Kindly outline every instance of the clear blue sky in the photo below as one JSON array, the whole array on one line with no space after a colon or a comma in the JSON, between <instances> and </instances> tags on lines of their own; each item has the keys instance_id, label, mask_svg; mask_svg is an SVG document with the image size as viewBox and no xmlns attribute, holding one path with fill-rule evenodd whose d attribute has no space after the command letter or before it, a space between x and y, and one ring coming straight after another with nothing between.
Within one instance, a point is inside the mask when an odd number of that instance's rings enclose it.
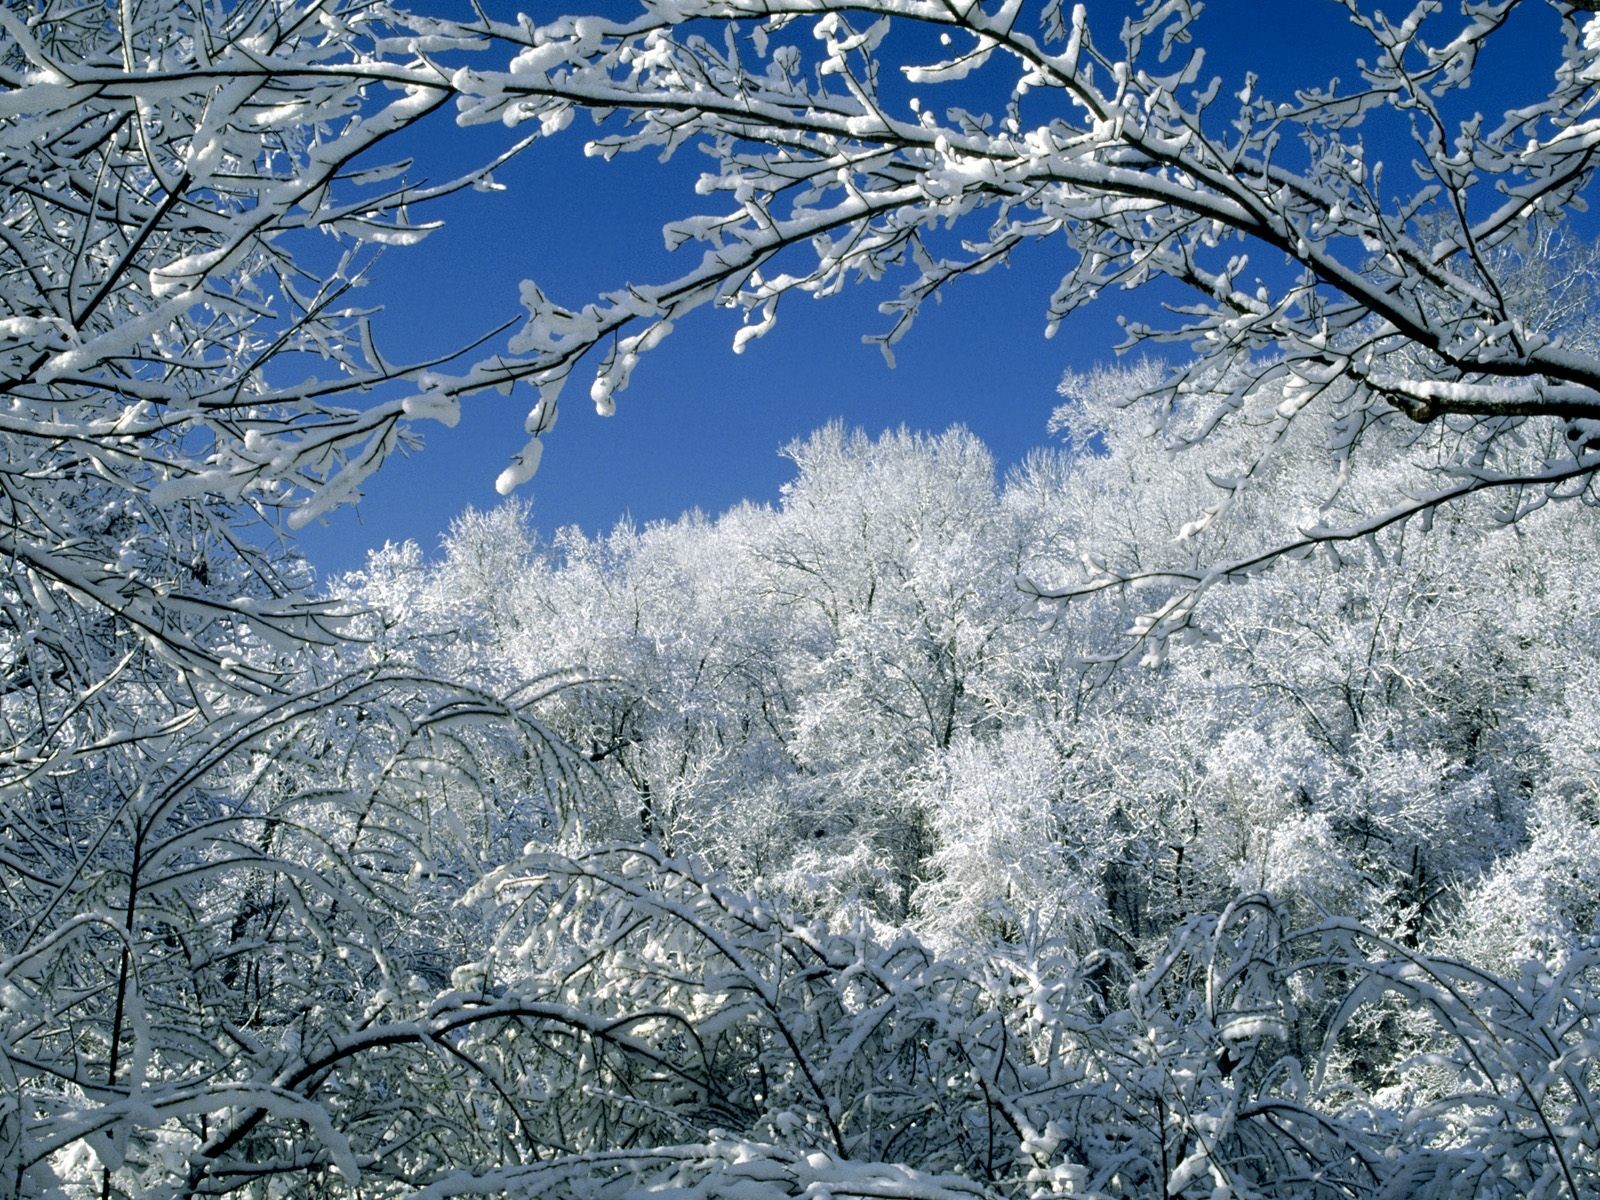
<instances>
[{"instance_id":1,"label":"clear blue sky","mask_svg":"<svg viewBox=\"0 0 1600 1200\"><path fill-rule=\"evenodd\" d=\"M716 513L744 499L770 502L789 473L780 446L836 417L874 432L901 425L934 431L962 422L986 442L1004 468L1047 440L1046 426L1062 371L1113 360L1119 310L1147 317L1154 294L1108 296L1064 325L1053 341L1043 338L1045 304L1068 260L1064 245L1031 245L1007 267L958 283L939 305L930 305L898 349L895 370L860 336L886 328L875 307L892 288L853 289L828 300L790 299L772 333L735 357L729 347L738 316L704 309L643 360L612 418L597 417L586 399L587 378L574 376L536 478L522 489L546 534L567 523L604 531L626 514L643 524L697 508ZM608 164L581 156L591 125L581 116L565 134L535 147L497 177L506 192L465 192L425 214L447 224L416 248L389 250L361 302L385 306L376 324L380 348L391 358L409 360L445 349L518 314L518 283L531 276L554 301L574 308L628 280L662 281L686 269L694 248L669 256L659 235L663 223L701 210L692 182L709 160L689 149L664 166L652 156L624 156ZM418 456L392 459L365 488L365 499L301 533L300 548L324 576L359 566L370 548L410 538L432 552L457 512L498 503L493 479L525 440L521 427L534 393L520 386L510 398L489 394L467 402L456 429L422 423L428 447ZM1333 0L1211 0L1195 31L1208 50L1207 67L1235 91L1248 68L1262 77L1261 91L1275 95L1334 74L1353 81L1352 54L1363 52ZM1527 102L1555 66L1560 28L1554 10L1540 5L1500 63L1483 62L1472 97L1496 115L1506 98ZM444 117L404 150L419 159L411 177L438 180L508 144L504 128L458 130ZM1091 19L1118 21L1133 6L1090 0ZM538 20L583 9L580 2L534 5ZM511 17L523 4L491 3L493 15Z\"/></svg>"}]
</instances>

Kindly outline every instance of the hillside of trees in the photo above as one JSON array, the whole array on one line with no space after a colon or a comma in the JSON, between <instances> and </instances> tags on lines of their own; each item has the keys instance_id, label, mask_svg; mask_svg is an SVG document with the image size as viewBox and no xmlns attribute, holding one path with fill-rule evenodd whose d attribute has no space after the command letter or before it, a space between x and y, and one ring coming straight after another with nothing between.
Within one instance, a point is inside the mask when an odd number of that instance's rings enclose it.
<instances>
[{"instance_id":1,"label":"hillside of trees","mask_svg":"<svg viewBox=\"0 0 1600 1200\"><path fill-rule=\"evenodd\" d=\"M855 0L646 0L636 13L549 18L420 14L368 0L0 0L0 1197L652 1200L1443 1200L1584 1199L1600 1192L1600 534L1600 258L1580 219L1600 157L1600 17L1592 3L1421 0L1397 19L1360 0L1335 5L1364 51L1278 98L1204 76L1202 5ZM1064 255L1048 326L1101 297L1156 287L1166 325L1127 319L1124 366L1066 375L1048 444L1003 478L973 435L820 431L788 448L794 477L775 505L541 541L521 504L462 515L441 549L389 545L348 578L317 581L292 539L468 401L531 388L523 448L487 468L509 494L532 478L575 370L607 413L647 354L702 309L732 310L735 351L771 331L785 299L886 285L884 351L945 287L1039 246ZM669 282L634 280L569 307L525 280L520 318L424 361L401 360L362 293L378 255L428 236L427 210L567 129L577 114L598 120L588 153L706 151L693 211L664 231L689 264ZM438 113L508 138L454 176L418 173L394 145ZM1467 86L1507 45L1527 51L1486 117Z\"/></svg>"},{"instance_id":2,"label":"hillside of trees","mask_svg":"<svg viewBox=\"0 0 1600 1200\"><path fill-rule=\"evenodd\" d=\"M1402 528L1231 589L1207 609L1208 625L1164 664L1117 670L1103 660L1142 609L1127 595L1055 610L1018 581L1056 576L1092 546L1125 568L1163 563L1211 474L1248 448L1215 443L1176 468L1149 440L1094 423L1137 386L1139 370L1072 379L1058 419L1076 449L1042 449L1003 481L971 434L865 436L832 426L787 449L796 473L778 505L538 544L520 505L462 517L434 563L414 545L387 548L349 588L390 616L383 638L440 674L481 674L507 689L547 679L541 718L578 758L565 785L560 895L582 878L605 895L602 946L616 979L586 961L575 992L611 1021L628 1022L644 974L658 1027L652 1054L733 1020L758 1042L795 1038L743 1064L742 1135L858 1160L899 1138L895 1160L1005 1186L1039 1185L1038 1136L1092 1195L1189 1194L1178 1176L1243 1195L1380 1194L1560 1194L1563 1172L1579 1190L1594 1185L1593 1062L1600 840L1594 712L1596 528L1582 505L1549 506L1510 525L1495 504L1453 509L1425 533ZM668 1098L681 1084L663 1076L664 1094L615 1115L629 1135L709 1138L730 1114ZM544 846L479 889L515 906L553 886ZM484 963L484 984L548 975L549 929L510 959ZM681 965L657 938L702 940L762 982L730 982L727 963ZM952 1020L979 1044L942 1052L927 1041ZM919 1075L948 1052L961 1064L947 1080ZM1387 468L1404 473L1424 450L1405 446ZM884 1058L860 1076L861 1038ZM1506 1153L1511 1128L1529 1153Z\"/></svg>"},{"instance_id":3,"label":"hillside of trees","mask_svg":"<svg viewBox=\"0 0 1600 1200\"><path fill-rule=\"evenodd\" d=\"M1100 451L1039 450L1002 483L985 448L968 433L865 435L831 426L786 450L797 472L779 504L590 537L572 528L539 545L520 505L461 517L435 563L413 544L385 549L346 590L392 616L384 638L442 676L491 678L500 690L567 676L537 711L584 764L568 785L570 833L588 843L650 842L747 890L835 924L911 930L946 954L1033 953L1048 942L1083 958L1108 950L1144 967L1184 922L1245 892L1265 892L1294 926L1349 918L1407 947L1461 955L1487 971L1565 962L1592 932L1600 875L1593 783L1600 760L1591 696L1600 568L1593 517L1582 506L1552 506L1508 526L1492 504L1451 510L1425 534L1405 528L1233 588L1213 602L1192 642L1160 666L1118 670L1100 660L1140 612L1135 597L1057 609L1031 595L1026 580L1054 577L1088 550L1142 566L1172 555L1195 490L1230 457L1223 446L1172 469L1146 439L1104 435ZM1078 400L1059 417L1077 423L1091 405Z\"/></svg>"}]
</instances>

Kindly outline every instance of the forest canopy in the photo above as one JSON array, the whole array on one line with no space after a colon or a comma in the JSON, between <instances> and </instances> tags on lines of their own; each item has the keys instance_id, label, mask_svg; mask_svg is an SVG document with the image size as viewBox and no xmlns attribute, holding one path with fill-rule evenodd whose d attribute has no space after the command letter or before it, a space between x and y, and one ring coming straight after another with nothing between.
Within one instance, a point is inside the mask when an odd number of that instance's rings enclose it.
<instances>
[{"instance_id":1,"label":"forest canopy","mask_svg":"<svg viewBox=\"0 0 1600 1200\"><path fill-rule=\"evenodd\" d=\"M0 1L0 1186L41 1198L280 1196L997 1200L1043 1197L1586 1197L1600 1187L1600 807L1593 489L1600 458L1597 256L1580 220L1600 149L1600 20L1586 4L1421 2L1397 20L1358 0L1336 3L1365 49L1285 96L1214 82L1202 5L669 0L540 22L343 0ZM462 515L437 559L392 545L347 579L316 581L289 533L345 502L425 422L456 424L467 402L524 384L538 392L503 492L531 478L575 370L606 413L650 351L703 308L732 310L735 351L770 333L789 297L881 288L887 354L930 297L1017 254L1052 251L1065 265L1045 320L1156 287L1182 294L1158 324L1129 318L1123 366L1066 374L1051 444L1002 479L973 435L821 431L788 447L795 474L777 505L541 541L518 504ZM429 207L569 131L582 115L593 154L707 152L692 211L666 228L685 270L560 302L524 282L525 318L427 361L398 361L362 288L377 254L427 237ZM455 176L421 186L390 148L423 120L504 126L502 148ZM1482 112L1468 87L1510 37L1536 51Z\"/></svg>"}]
</instances>

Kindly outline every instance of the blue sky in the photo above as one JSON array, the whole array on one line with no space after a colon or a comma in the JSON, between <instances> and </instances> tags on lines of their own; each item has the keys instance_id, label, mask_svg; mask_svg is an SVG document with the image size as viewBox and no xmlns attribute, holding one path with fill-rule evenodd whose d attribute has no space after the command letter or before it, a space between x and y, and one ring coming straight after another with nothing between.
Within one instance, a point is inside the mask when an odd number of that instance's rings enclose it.
<instances>
[{"instance_id":1,"label":"blue sky","mask_svg":"<svg viewBox=\"0 0 1600 1200\"><path fill-rule=\"evenodd\" d=\"M1110 295L1068 321L1052 341L1044 338L1044 307L1068 260L1064 245L1031 245L1009 265L958 283L939 305L930 305L898 348L894 370L861 336L886 327L875 306L893 293L888 286L785 304L775 330L736 357L729 350L737 316L704 309L644 359L611 418L600 418L586 402L584 376L573 379L537 476L521 490L545 534L567 523L602 531L627 514L640 523L672 518L693 507L716 513L744 499L772 501L789 472L778 448L835 418L874 432L899 426L936 431L961 422L987 442L1003 469L1048 440L1046 426L1062 371L1114 360L1119 311L1148 318L1156 294ZM708 160L688 149L665 166L650 156L623 156L608 164L582 156L582 144L592 128L581 116L565 134L542 143L496 175L505 192L464 192L425 214L446 224L417 247L387 251L361 301L385 306L376 324L380 349L396 360L442 351L519 314L518 283L531 276L554 301L574 308L627 280L664 281L690 265L662 248L661 225L700 210L692 182ZM510 398L489 394L466 402L458 427L419 426L428 443L422 454L393 458L365 488L365 499L301 533L300 549L324 576L359 566L371 548L411 538L432 552L453 517L468 506L493 507L495 476L525 441L521 426L534 394L521 386ZM1195 31L1208 50L1206 74L1220 74L1231 92L1254 69L1265 93L1286 94L1296 84L1355 78L1350 55L1362 51L1333 0L1211 0ZM1499 63L1484 61L1473 99L1496 113L1505 87L1524 102L1555 66L1559 34L1556 13L1541 6ZM439 118L404 150L418 159L411 176L438 181L508 143L504 128L459 130ZM1132 5L1090 3L1092 19L1119 19ZM537 20L583 8L579 2L533 6ZM488 5L496 16L510 16L520 5Z\"/></svg>"}]
</instances>

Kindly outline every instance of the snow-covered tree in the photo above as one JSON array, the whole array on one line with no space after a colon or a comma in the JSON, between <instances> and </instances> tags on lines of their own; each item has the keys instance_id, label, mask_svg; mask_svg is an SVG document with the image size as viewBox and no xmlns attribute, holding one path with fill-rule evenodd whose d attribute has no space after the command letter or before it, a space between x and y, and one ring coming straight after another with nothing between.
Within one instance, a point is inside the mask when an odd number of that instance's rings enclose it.
<instances>
[{"instance_id":1,"label":"snow-covered tree","mask_svg":"<svg viewBox=\"0 0 1600 1200\"><path fill-rule=\"evenodd\" d=\"M430 39L511 56L453 74L464 122L500 121L555 134L583 109L611 118L589 144L598 155L699 146L713 157L697 191L718 201L666 226L668 242L699 256L673 280L633 280L587 304L562 306L531 282L523 288L528 320L489 367L539 385L543 396L528 420L533 439L500 481L509 490L534 470L562 387L583 358L597 356L590 398L608 413L642 357L696 309L711 304L742 314L734 350L769 332L785 299L895 278L879 340L888 353L930 295L1037 246L1062 248L1062 280L1044 315L1049 330L1096 297L1168 280L1169 322L1128 321L1129 342L1177 341L1196 356L1145 391L1161 400L1157 429L1174 443L1194 442L1231 423L1265 421L1270 435L1185 518L1191 532L1205 528L1259 485L1273 446L1303 422L1318 424L1320 506L1292 515L1283 534L1246 555L1217 554L1153 573L1108 571L1041 581L1046 593L1063 601L1135 579L1157 590L1145 633L1158 637L1186 628L1199 593L1300 547L1356 539L1485 489L1504 492L1510 515L1551 497L1588 496L1600 448L1600 360L1564 290L1526 286L1530 264L1548 279L1574 275L1552 223L1592 191L1600 21L1587 5L1510 0L1448 8L1423 0L1397 15L1354 0L1331 6L1352 24L1360 47L1346 63L1308 54L1296 91L1267 95L1254 73L1220 78L1204 59L1209 17L1187 0L1149 0L1134 7L892 0L836 5L814 0L659 0L631 16L578 15L538 24L483 17L428 26ZM1340 507L1342 470L1396 441L1430 446L1423 487ZM1480 69L1496 71L1507 99L1483 113L1468 89Z\"/></svg>"},{"instance_id":2,"label":"snow-covered tree","mask_svg":"<svg viewBox=\"0 0 1600 1200\"><path fill-rule=\"evenodd\" d=\"M343 1040L381 1020L415 1017L444 990L467 935L451 904L485 864L559 826L561 752L528 712L535 690L511 698L430 675L386 644L375 620L318 595L278 532L346 498L420 417L452 419L455 406L428 398L426 364L391 363L354 296L378 248L422 237L415 206L482 176L414 188L378 149L450 99L431 66L388 40L395 31L370 4L328 0L213 5L151 0L112 6L52 1L0 4L0 395L0 1057L0 1194L159 1195L309 1184L329 1172L403 1173L461 1130L439 1109L440 1079L398 1071L386 1084L350 1083L392 1043ZM520 769L481 775L484 742ZM401 391L376 403L366 390L388 382ZM393 1115L408 1104L415 1125L400 1130Z\"/></svg>"},{"instance_id":3,"label":"snow-covered tree","mask_svg":"<svg viewBox=\"0 0 1600 1200\"><path fill-rule=\"evenodd\" d=\"M151 645L176 669L270 691L274 683L239 654L225 668L199 631L216 627L326 642L320 608L299 601L248 522L282 515L296 525L347 498L419 417L454 420L454 402L428 400L424 366L390 362L355 296L378 248L423 237L412 210L431 196L466 187L482 174L419 189L376 156L385 142L449 100L421 60L396 55L372 6L316 0L218 8L151 2L112 12L54 1L0 8L6 95L0 130L6 188L0 214L9 263L0 297L0 387L9 402L4 460L17 485L7 491L2 549L32 607L47 612L56 599L91 607L131 641ZM238 604L217 604L211 575L239 558L248 563ZM368 404L369 388L396 379L415 397Z\"/></svg>"},{"instance_id":4,"label":"snow-covered tree","mask_svg":"<svg viewBox=\"0 0 1600 1200\"><path fill-rule=\"evenodd\" d=\"M1085 8L966 5L661 0L633 20L416 19L361 0L90 3L0 4L0 393L0 1191L70 1197L222 1195L856 1197L999 1200L1041 1195L1588 1195L1600 1179L1597 1156L1593 534L1549 498L1587 494L1595 460L1592 258L1545 222L1589 187L1596 19L1564 5L1553 84L1498 128L1458 123L1462 86L1529 3L1474 5L1452 23L1424 3L1400 26L1344 6L1380 50L1357 93L1309 90L1283 108L1244 90L1224 117L1196 62L1154 75L1168 50L1203 31L1196 4L1148 3L1111 45ZM525 378L545 389L508 487L531 472L563 378L604 342L595 397L603 407L676 318L709 301L744 311L739 345L770 327L781 297L907 268L886 347L938 287L1055 233L1078 252L1052 310L1059 317L1102 287L1169 275L1209 297L1181 317L1204 353L1174 377L1100 376L1064 418L1073 446L1035 456L1000 489L972 437L822 433L790 448L799 473L778 506L542 545L516 508L461 518L438 565L391 546L346 584L364 604L325 601L269 533L348 498L419 418L453 420L463 396ZM530 323L480 365L392 364L353 295L376 248L422 237L416 206L486 174L415 188L376 149L453 99L461 117L560 130L576 107L632 114L602 152L709 138L729 212L674 227L711 250L683 279L568 311L526 286ZM1287 570L1219 605L1208 640L1142 676L1100 670L1143 603L1110 583L1177 584L1135 628L1159 637L1185 627L1199 591L1296 548L1362 536L1324 571ZM1393 209L1355 129L1414 119L1424 188ZM1012 577L1062 578L1083 563L1082 599L1047 630ZM1224 243L1237 234L1288 258L1258 284ZM1127 432L1142 414L1189 456ZM924 88L960 86L950 106L911 103ZM1454 501L1428 538L1406 523ZM993 79L999 118L970 108Z\"/></svg>"},{"instance_id":5,"label":"snow-covered tree","mask_svg":"<svg viewBox=\"0 0 1600 1200\"><path fill-rule=\"evenodd\" d=\"M963 1176L1002 1196L1040 1187L1122 1196L1301 1195L1311 1175L1328 1195L1446 1195L1464 1177L1483 1195L1584 1195L1595 1179L1595 1077L1585 1052L1595 1027L1595 775L1592 750L1593 536L1579 507L1551 505L1506 528L1487 504L1458 505L1426 535L1390 529L1328 563L1295 564L1216 598L1211 637L1151 670L1114 672L1083 662L1130 618L1128 601L1108 592L1045 623L1008 579L1018 565L1066 561L1078 544L1160 563L1185 505L1238 443L1213 437L1164 473L1162 447L1116 426L1074 448L1037 453L998 488L971 435L863 437L831 428L790 448L797 475L775 506L539 543L518 506L463 519L435 565L393 548L373 560L364 594L409 613L389 630L508 682L584 653L583 671L540 711L589 761L567 795L590 844L564 856L540 843L492 872L471 898L486 937L456 977L462 1005L486 1016L453 1045L510 1086L475 1100L484 1122L517 1129L527 1148L431 1186L487 1194L607 1191L622 1174L714 1191L757 1172L785 1194L905 1169ZM917 695L936 695L944 661L964 680L950 737L935 736ZM1258 536L1271 509L1205 538ZM470 577L495 580L492 593L468 595Z\"/></svg>"}]
</instances>

